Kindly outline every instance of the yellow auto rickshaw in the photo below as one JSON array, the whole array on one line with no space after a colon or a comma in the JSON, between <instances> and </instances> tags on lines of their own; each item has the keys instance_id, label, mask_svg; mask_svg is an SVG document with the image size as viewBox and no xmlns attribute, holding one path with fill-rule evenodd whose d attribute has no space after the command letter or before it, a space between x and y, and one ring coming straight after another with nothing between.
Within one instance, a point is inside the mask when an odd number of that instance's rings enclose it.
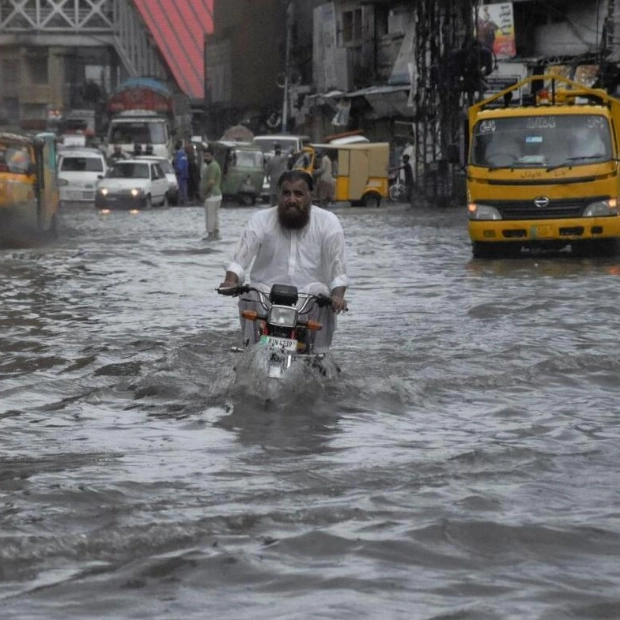
<instances>
[{"instance_id":1,"label":"yellow auto rickshaw","mask_svg":"<svg viewBox=\"0 0 620 620\"><path fill-rule=\"evenodd\" d=\"M312 175L320 165L318 153L324 151L330 155L333 163L333 175L335 180L334 195L334 201L339 202L348 201L354 206L379 207L383 198L388 199L389 143L367 143L340 144L336 145L328 143L322 144L312 144L296 154L294 168L302 169Z\"/></svg>"},{"instance_id":2,"label":"yellow auto rickshaw","mask_svg":"<svg viewBox=\"0 0 620 620\"><path fill-rule=\"evenodd\" d=\"M47 235L55 236L57 229L57 214L59 206L59 196L56 166L56 145L54 133L27 134L6 132L0 132L0 241L13 244Z\"/></svg>"}]
</instances>

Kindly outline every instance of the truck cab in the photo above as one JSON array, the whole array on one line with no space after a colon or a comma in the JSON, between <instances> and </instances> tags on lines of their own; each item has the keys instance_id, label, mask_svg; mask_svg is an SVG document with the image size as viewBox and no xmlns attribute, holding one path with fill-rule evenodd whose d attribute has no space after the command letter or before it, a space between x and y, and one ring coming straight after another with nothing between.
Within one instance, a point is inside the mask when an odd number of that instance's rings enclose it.
<instances>
[{"instance_id":1,"label":"truck cab","mask_svg":"<svg viewBox=\"0 0 620 620\"><path fill-rule=\"evenodd\" d=\"M568 246L574 251L616 252L620 235L618 148L620 141L620 101L602 90L589 88L563 77L538 75L530 77L471 107L468 113L468 142L467 181L468 227L474 257L482 258L498 255L513 255L532 248L559 250ZM532 83L545 85L534 93L523 94ZM515 95L520 95L516 104L511 103Z\"/></svg>"},{"instance_id":2,"label":"truck cab","mask_svg":"<svg viewBox=\"0 0 620 620\"><path fill-rule=\"evenodd\" d=\"M130 110L119 113L110 120L107 138L106 154L109 158L113 154L114 145L120 145L123 152L131 156L139 152L143 154L147 152L147 146L149 152L154 155L171 159L173 155L173 139L169 123L167 118L153 111L143 110Z\"/></svg>"}]
</instances>

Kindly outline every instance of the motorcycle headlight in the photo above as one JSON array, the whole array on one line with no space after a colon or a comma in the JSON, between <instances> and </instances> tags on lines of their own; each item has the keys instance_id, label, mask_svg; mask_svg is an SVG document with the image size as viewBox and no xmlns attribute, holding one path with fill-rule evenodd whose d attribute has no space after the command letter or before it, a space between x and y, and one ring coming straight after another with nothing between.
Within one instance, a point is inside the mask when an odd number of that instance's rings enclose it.
<instances>
[{"instance_id":1,"label":"motorcycle headlight","mask_svg":"<svg viewBox=\"0 0 620 620\"><path fill-rule=\"evenodd\" d=\"M502 217L496 207L489 205L474 203L468 203L468 218L471 220L501 220Z\"/></svg>"},{"instance_id":2,"label":"motorcycle headlight","mask_svg":"<svg viewBox=\"0 0 620 620\"><path fill-rule=\"evenodd\" d=\"M295 307L277 306L272 306L268 315L268 323L281 327L294 328L297 322L297 311Z\"/></svg>"},{"instance_id":3,"label":"motorcycle headlight","mask_svg":"<svg viewBox=\"0 0 620 620\"><path fill-rule=\"evenodd\" d=\"M618 215L618 205L616 199L609 199L594 202L589 204L583 212L583 217L597 217L614 216Z\"/></svg>"}]
</instances>

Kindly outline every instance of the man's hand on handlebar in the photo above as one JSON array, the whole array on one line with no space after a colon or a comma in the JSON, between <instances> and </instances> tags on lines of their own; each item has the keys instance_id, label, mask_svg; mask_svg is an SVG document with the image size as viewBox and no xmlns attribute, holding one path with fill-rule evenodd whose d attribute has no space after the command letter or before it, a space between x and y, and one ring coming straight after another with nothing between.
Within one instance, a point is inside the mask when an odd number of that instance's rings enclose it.
<instances>
[{"instance_id":1,"label":"man's hand on handlebar","mask_svg":"<svg viewBox=\"0 0 620 620\"><path fill-rule=\"evenodd\" d=\"M237 296L241 293L239 279L236 273L229 271L227 271L223 282L219 286L216 290L220 294L228 296Z\"/></svg>"},{"instance_id":2,"label":"man's hand on handlebar","mask_svg":"<svg viewBox=\"0 0 620 620\"><path fill-rule=\"evenodd\" d=\"M332 294L331 299L331 306L335 313L338 314L348 311L348 306L346 301L344 297L340 295L336 294Z\"/></svg>"},{"instance_id":3,"label":"man's hand on handlebar","mask_svg":"<svg viewBox=\"0 0 620 620\"><path fill-rule=\"evenodd\" d=\"M236 275L231 273L227 272L225 279L219 286L216 290L220 294L228 296L237 296L241 293L240 289L239 280Z\"/></svg>"},{"instance_id":4,"label":"man's hand on handlebar","mask_svg":"<svg viewBox=\"0 0 620 620\"><path fill-rule=\"evenodd\" d=\"M240 294L239 285L235 284L225 283L225 282L220 284L218 288L216 289L219 294L227 296L237 296Z\"/></svg>"}]
</instances>

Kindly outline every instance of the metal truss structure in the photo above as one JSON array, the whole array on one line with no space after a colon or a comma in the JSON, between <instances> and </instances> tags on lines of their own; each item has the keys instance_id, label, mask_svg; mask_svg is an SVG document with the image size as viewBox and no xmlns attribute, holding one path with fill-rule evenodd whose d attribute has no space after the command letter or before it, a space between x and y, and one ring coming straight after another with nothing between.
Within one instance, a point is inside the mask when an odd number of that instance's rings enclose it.
<instances>
[{"instance_id":1,"label":"metal truss structure","mask_svg":"<svg viewBox=\"0 0 620 620\"><path fill-rule=\"evenodd\" d=\"M0 0L0 45L62 46L113 46L121 59L128 75L132 77L146 75L166 79L167 73L157 48L131 0Z\"/></svg>"}]
</instances>

